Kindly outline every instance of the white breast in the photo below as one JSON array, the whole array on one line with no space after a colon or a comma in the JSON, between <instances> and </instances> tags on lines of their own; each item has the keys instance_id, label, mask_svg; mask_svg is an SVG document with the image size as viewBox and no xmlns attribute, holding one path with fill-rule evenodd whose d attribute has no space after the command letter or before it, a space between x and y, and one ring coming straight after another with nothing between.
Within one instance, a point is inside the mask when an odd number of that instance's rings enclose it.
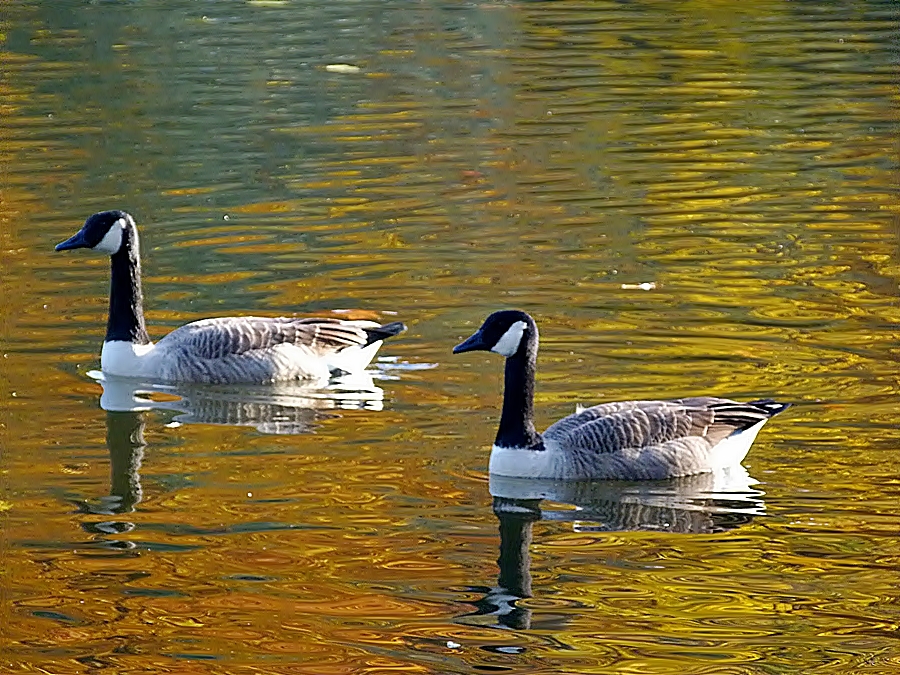
<instances>
[{"instance_id":1,"label":"white breast","mask_svg":"<svg viewBox=\"0 0 900 675\"><path fill-rule=\"evenodd\" d=\"M551 449L537 451L528 449L500 447L493 445L489 462L489 473L504 476L527 478L567 478L565 454Z\"/></svg>"},{"instance_id":2,"label":"white breast","mask_svg":"<svg viewBox=\"0 0 900 675\"><path fill-rule=\"evenodd\" d=\"M106 341L103 345L101 355L101 368L103 372L112 375L124 377L156 377L153 355L154 356L155 345L151 343L143 345L138 345L128 341Z\"/></svg>"}]
</instances>

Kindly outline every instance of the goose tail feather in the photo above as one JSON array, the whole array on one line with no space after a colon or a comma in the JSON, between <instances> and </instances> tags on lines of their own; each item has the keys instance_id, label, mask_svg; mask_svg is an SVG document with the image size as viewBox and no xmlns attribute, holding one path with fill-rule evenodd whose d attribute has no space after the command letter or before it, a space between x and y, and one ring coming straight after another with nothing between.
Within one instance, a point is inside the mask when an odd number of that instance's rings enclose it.
<instances>
[{"instance_id":1,"label":"goose tail feather","mask_svg":"<svg viewBox=\"0 0 900 675\"><path fill-rule=\"evenodd\" d=\"M363 345L350 347L337 351L327 357L327 365L332 375L344 373L351 374L361 372L367 367L374 357L384 339L394 336L406 330L406 326L401 322L393 322L379 326L366 326L362 327L367 336L367 342Z\"/></svg>"},{"instance_id":2,"label":"goose tail feather","mask_svg":"<svg viewBox=\"0 0 900 675\"><path fill-rule=\"evenodd\" d=\"M364 329L367 335L366 346L375 342L389 338L405 331L406 327L404 323L399 322L393 322L372 328L368 327Z\"/></svg>"},{"instance_id":3,"label":"goose tail feather","mask_svg":"<svg viewBox=\"0 0 900 675\"><path fill-rule=\"evenodd\" d=\"M708 407L714 412L716 424L729 426L738 431L747 429L767 420L786 409L791 404L781 403L771 399L761 399L755 401L745 402L725 401L714 403Z\"/></svg>"},{"instance_id":4,"label":"goose tail feather","mask_svg":"<svg viewBox=\"0 0 900 675\"><path fill-rule=\"evenodd\" d=\"M773 399L760 399L758 400L748 402L747 405L762 409L766 413L768 417L772 417L782 412L791 406L791 403L785 403L779 402Z\"/></svg>"}]
</instances>

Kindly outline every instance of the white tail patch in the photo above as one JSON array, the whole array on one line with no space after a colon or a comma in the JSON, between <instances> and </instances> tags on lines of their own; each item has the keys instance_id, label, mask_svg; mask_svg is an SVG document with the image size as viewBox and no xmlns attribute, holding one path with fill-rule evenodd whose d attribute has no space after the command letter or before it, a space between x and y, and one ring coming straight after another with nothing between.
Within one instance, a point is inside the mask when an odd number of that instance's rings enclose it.
<instances>
[{"instance_id":1,"label":"white tail patch","mask_svg":"<svg viewBox=\"0 0 900 675\"><path fill-rule=\"evenodd\" d=\"M382 341L377 341L363 347L351 346L324 357L329 370L339 369L347 373L357 373L363 371L369 364L382 344Z\"/></svg>"},{"instance_id":2,"label":"white tail patch","mask_svg":"<svg viewBox=\"0 0 900 675\"><path fill-rule=\"evenodd\" d=\"M712 448L711 453L711 469L716 470L739 466L747 454L761 428L769 420L767 418L748 428L731 434Z\"/></svg>"},{"instance_id":3,"label":"white tail patch","mask_svg":"<svg viewBox=\"0 0 900 675\"><path fill-rule=\"evenodd\" d=\"M515 354L518 349L527 326L526 322L522 321L517 321L511 325L501 337L490 351L497 353L508 358Z\"/></svg>"}]
</instances>

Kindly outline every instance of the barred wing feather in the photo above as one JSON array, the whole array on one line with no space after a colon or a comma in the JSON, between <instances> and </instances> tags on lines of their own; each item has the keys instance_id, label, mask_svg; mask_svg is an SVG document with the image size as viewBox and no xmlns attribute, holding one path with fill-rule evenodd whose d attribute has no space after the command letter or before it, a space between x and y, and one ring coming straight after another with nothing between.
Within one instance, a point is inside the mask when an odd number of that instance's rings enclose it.
<instances>
[{"instance_id":1,"label":"barred wing feather","mask_svg":"<svg viewBox=\"0 0 900 675\"><path fill-rule=\"evenodd\" d=\"M769 401L757 401L746 403L711 397L700 397L665 401L631 401L603 404L586 409L555 422L543 435L546 440L600 453L613 453L628 448L643 448L685 439L704 441L711 447L735 432L751 427L783 409L782 405Z\"/></svg>"},{"instance_id":2,"label":"barred wing feather","mask_svg":"<svg viewBox=\"0 0 900 675\"><path fill-rule=\"evenodd\" d=\"M351 322L334 319L311 319L244 317L228 317L201 320L186 325L172 332L160 342L160 346L181 347L200 359L214 359L240 355L259 350L266 350L282 344L304 346L317 355L324 355L349 347L366 345L368 338L365 327L379 325L373 322Z\"/></svg>"}]
</instances>

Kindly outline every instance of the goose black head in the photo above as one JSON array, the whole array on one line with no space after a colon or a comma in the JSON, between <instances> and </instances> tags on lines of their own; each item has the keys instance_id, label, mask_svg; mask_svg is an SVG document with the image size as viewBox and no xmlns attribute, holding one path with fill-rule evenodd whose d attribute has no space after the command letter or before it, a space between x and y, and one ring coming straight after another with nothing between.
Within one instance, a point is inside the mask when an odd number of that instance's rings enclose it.
<instances>
[{"instance_id":1,"label":"goose black head","mask_svg":"<svg viewBox=\"0 0 900 675\"><path fill-rule=\"evenodd\" d=\"M528 331L532 332L535 338L537 329L534 320L525 312L518 310L501 310L491 314L474 334L453 349L453 354L476 350L491 351L508 358L517 353L522 343L524 338L528 338Z\"/></svg>"},{"instance_id":2,"label":"goose black head","mask_svg":"<svg viewBox=\"0 0 900 675\"><path fill-rule=\"evenodd\" d=\"M125 239L125 230L130 226L134 227L134 221L128 213L120 210L111 210L93 214L85 222L81 229L74 235L68 239L56 245L55 250L60 251L81 248L87 248L112 255L116 254L122 246Z\"/></svg>"}]
</instances>

